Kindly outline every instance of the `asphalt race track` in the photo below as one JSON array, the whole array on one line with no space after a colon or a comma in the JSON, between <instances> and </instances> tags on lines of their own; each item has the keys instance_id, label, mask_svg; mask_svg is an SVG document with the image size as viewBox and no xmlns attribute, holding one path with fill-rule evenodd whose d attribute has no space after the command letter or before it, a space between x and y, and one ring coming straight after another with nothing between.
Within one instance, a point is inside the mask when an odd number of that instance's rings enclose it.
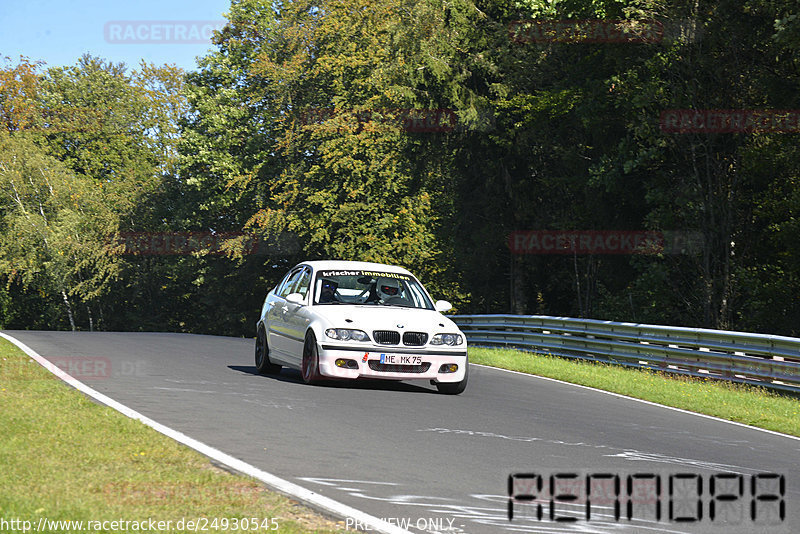
<instances>
[{"instance_id":1,"label":"asphalt race track","mask_svg":"<svg viewBox=\"0 0 800 534\"><path fill-rule=\"evenodd\" d=\"M378 382L339 383L306 387L298 372L285 369L276 377L259 376L253 365L253 340L197 335L157 333L92 333L12 331L7 332L91 387L153 419L264 470L333 499L416 532L496 533L501 532L621 532L800 533L800 440L777 435L556 382L472 365L468 389L460 396L442 396L429 384ZM590 519L586 520L584 498L567 502L587 476L602 489L595 489ZM550 503L547 493L550 481L564 497ZM509 521L509 476L515 474L512 486L514 519ZM614 519L614 502L620 502L620 519ZM524 503L525 495L535 494L540 500ZM626 518L628 501L632 503L632 521ZM632 497L626 498L627 480L631 481ZM620 477L620 489L613 489L614 476ZM690 522L702 507L702 520ZM711 503L715 505L715 519L710 519ZM576 522L555 521L574 516Z\"/></svg>"}]
</instances>

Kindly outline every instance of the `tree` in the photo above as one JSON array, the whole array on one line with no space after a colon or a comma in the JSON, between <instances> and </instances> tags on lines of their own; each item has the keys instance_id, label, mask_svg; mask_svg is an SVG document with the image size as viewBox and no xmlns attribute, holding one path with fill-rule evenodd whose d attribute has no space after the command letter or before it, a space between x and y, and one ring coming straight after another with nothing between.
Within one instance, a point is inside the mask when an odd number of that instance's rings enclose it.
<instances>
[{"instance_id":1,"label":"tree","mask_svg":"<svg viewBox=\"0 0 800 534\"><path fill-rule=\"evenodd\" d=\"M58 294L62 300L72 329L76 329L71 297L86 304L91 318L90 303L99 297L118 273L118 264L113 253L115 245L108 237L116 234L118 221L110 210L101 185L85 177L73 174L60 162L44 153L21 133L11 134L4 131L0 136L0 205L2 236L0 243L0 272L8 277L9 281L19 280L25 287L33 285L41 292Z\"/></svg>"},{"instance_id":2,"label":"tree","mask_svg":"<svg viewBox=\"0 0 800 534\"><path fill-rule=\"evenodd\" d=\"M4 234L2 252L6 287L24 293L31 290L45 296L56 294L64 305L71 329L78 328L77 314L85 317L91 330L104 318L103 309L115 301L107 295L118 286L120 275L128 266L116 238L120 229L132 230L152 207L151 199L175 171L177 115L184 112L180 91L183 73L176 68L142 65L140 71L127 75L124 67L85 55L74 67L50 69L44 74L24 59L15 67L0 71L0 99L5 125L2 154L3 220Z\"/></svg>"}]
</instances>

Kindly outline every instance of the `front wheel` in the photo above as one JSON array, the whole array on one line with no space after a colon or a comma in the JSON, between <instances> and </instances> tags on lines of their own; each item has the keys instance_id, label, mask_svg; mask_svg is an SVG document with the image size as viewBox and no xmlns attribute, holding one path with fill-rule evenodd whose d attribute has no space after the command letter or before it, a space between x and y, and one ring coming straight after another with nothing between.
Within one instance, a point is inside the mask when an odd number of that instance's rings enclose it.
<instances>
[{"instance_id":1,"label":"front wheel","mask_svg":"<svg viewBox=\"0 0 800 534\"><path fill-rule=\"evenodd\" d=\"M321 377L319 370L319 358L318 349L315 337L313 333L309 332L306 337L304 345L301 370L303 379L306 384L315 384L319 382Z\"/></svg>"},{"instance_id":2,"label":"front wheel","mask_svg":"<svg viewBox=\"0 0 800 534\"><path fill-rule=\"evenodd\" d=\"M469 368L468 360L465 360L465 372L463 380L458 382L444 383L440 382L435 384L439 393L450 395L457 395L463 393L466 388L468 380Z\"/></svg>"},{"instance_id":3,"label":"front wheel","mask_svg":"<svg viewBox=\"0 0 800 534\"><path fill-rule=\"evenodd\" d=\"M263 328L259 327L256 341L255 352L255 364L259 373L263 375L273 375L279 373L281 369L281 365L273 364L269 358L269 349L266 336L266 332Z\"/></svg>"}]
</instances>

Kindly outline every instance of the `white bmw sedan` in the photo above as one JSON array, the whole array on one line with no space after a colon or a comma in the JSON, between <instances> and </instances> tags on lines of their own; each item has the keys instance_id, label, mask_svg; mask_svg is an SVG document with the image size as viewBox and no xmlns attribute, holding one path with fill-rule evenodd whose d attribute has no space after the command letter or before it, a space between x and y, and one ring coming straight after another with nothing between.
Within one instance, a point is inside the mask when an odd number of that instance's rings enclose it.
<instances>
[{"instance_id":1,"label":"white bmw sedan","mask_svg":"<svg viewBox=\"0 0 800 534\"><path fill-rule=\"evenodd\" d=\"M447 301L433 301L421 283L408 271L399 267L374 263L346 261L308 261L300 264L290 270L266 298L257 325L255 360L258 371L263 374L276 374L285 366L300 370L304 381L311 384L325 378L345 379L370 378L396 380L422 379L431 381L442 394L459 394L465 390L468 378L467 346L465 337L455 324L441 313L452 307Z\"/></svg>"}]
</instances>

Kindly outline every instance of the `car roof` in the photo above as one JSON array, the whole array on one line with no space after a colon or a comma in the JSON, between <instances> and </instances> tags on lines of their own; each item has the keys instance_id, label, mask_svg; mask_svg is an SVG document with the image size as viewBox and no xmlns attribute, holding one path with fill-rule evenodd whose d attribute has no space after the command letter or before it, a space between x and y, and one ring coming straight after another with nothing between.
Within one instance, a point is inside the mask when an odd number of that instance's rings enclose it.
<instances>
[{"instance_id":1,"label":"car roof","mask_svg":"<svg viewBox=\"0 0 800 534\"><path fill-rule=\"evenodd\" d=\"M306 261L297 265L309 265L315 272L319 270L356 270L379 271L407 274L413 276L409 271L401 267L393 265L359 261L333 260L316 260L312 261Z\"/></svg>"}]
</instances>

